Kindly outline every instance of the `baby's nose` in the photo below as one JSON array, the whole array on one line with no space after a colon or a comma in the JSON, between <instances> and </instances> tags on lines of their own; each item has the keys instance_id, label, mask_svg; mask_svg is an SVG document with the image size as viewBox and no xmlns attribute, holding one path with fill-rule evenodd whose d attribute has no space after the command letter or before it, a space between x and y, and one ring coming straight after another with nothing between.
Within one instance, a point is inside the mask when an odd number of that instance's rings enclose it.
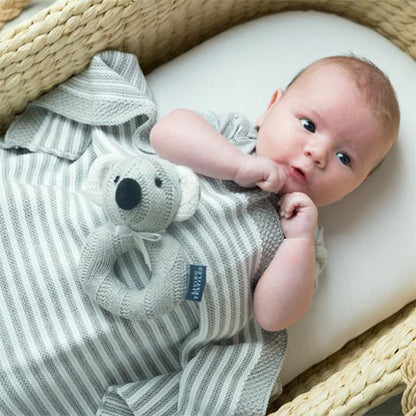
<instances>
[{"instance_id":1,"label":"baby's nose","mask_svg":"<svg viewBox=\"0 0 416 416\"><path fill-rule=\"evenodd\" d=\"M116 202L119 207L124 210L131 210L137 206L140 202L142 197L142 193L141 188L138 182L133 179L129 178L125 178L118 184L116 192L115 197Z\"/></svg>"},{"instance_id":2,"label":"baby's nose","mask_svg":"<svg viewBox=\"0 0 416 416\"><path fill-rule=\"evenodd\" d=\"M304 152L307 157L312 159L315 165L321 168L325 167L327 162L328 152L328 146L324 139L320 140L316 139L307 143L304 148Z\"/></svg>"}]
</instances>

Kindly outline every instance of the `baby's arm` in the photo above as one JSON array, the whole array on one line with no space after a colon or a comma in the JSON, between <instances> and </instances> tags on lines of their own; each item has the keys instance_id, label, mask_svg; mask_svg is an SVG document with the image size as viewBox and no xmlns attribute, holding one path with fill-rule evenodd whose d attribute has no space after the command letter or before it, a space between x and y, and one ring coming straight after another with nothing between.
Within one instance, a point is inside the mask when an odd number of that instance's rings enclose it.
<instances>
[{"instance_id":1,"label":"baby's arm","mask_svg":"<svg viewBox=\"0 0 416 416\"><path fill-rule=\"evenodd\" d=\"M203 117L189 110L175 110L156 124L151 131L150 138L152 144L158 155L174 163L189 167L197 173L207 176L227 180L232 180L241 186L248 187L258 186L265 191L278 192L286 181L285 171L278 165L268 158L253 156L245 154L212 127Z\"/></svg>"},{"instance_id":2,"label":"baby's arm","mask_svg":"<svg viewBox=\"0 0 416 416\"><path fill-rule=\"evenodd\" d=\"M275 331L286 328L301 318L308 309L313 295L315 276L315 261L314 238L317 222L317 208L310 198L305 194L298 192L285 194L279 202L280 208L281 224L286 237L279 248L270 264L258 282L254 294L254 311L257 322L264 330Z\"/></svg>"}]
</instances>

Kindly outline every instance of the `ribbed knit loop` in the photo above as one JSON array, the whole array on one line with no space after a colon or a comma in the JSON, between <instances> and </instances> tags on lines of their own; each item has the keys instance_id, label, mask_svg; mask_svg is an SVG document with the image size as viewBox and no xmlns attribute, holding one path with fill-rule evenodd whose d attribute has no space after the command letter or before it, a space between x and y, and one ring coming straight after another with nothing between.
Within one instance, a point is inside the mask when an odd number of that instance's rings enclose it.
<instances>
[{"instance_id":1,"label":"ribbed knit loop","mask_svg":"<svg viewBox=\"0 0 416 416\"><path fill-rule=\"evenodd\" d=\"M111 235L112 234L119 236L132 236L136 243L138 249L142 252L146 264L151 271L152 269L150 258L143 240L153 241L151 242L159 241L162 237L161 233L146 232L136 231L126 226L122 225L117 225L117 226L110 222L107 222L103 228Z\"/></svg>"}]
</instances>

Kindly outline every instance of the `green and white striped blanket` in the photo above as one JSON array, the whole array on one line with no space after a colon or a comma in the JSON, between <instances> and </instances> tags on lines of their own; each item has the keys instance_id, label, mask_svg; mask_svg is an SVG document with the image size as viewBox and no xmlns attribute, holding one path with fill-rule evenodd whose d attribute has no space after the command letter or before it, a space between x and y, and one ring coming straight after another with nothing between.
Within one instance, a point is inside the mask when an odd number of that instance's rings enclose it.
<instances>
[{"instance_id":1,"label":"green and white striped blanket","mask_svg":"<svg viewBox=\"0 0 416 416\"><path fill-rule=\"evenodd\" d=\"M94 57L90 68L34 102L13 122L1 143L0 156L0 359L0 415L147 415L158 416L191 415L265 415L269 395L280 388L276 382L286 348L286 331L271 334L261 330L253 319L251 292L253 280L267 265L283 236L273 217L266 221L272 209L261 191L244 192L220 181L201 178L202 202L200 213L187 225L173 230L176 236L184 240L191 259L208 266L207 285L201 302L184 301L180 308L156 320L144 322L131 322L112 315L94 304L85 294L77 278L77 266L83 244L90 231L107 221L100 208L90 203L82 191L89 167L98 154L111 150L114 142L133 151L140 145L144 150L151 151L146 141L150 129L156 119L156 109L135 57L117 52L105 52ZM116 265L116 274L130 286L139 288L146 284L141 252L135 251L124 255ZM233 230L224 228L222 221L234 220ZM266 247L258 241L268 238ZM209 228L202 226L208 217Z\"/></svg>"}]
</instances>

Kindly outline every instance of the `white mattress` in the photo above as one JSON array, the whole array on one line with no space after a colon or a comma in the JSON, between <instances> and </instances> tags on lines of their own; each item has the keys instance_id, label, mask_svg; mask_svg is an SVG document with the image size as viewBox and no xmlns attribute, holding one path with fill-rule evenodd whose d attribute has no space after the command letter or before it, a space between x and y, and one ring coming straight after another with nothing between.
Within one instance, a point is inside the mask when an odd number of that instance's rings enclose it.
<instances>
[{"instance_id":1,"label":"white mattress","mask_svg":"<svg viewBox=\"0 0 416 416\"><path fill-rule=\"evenodd\" d=\"M212 39L154 71L148 77L149 84L154 93L161 116L178 107L190 108L199 111L211 110L219 112L236 111L244 113L254 121L266 108L272 93L278 87L285 87L293 75L313 60L324 56L351 52L369 58L387 73L396 89L401 107L402 119L399 142L383 164L361 188L338 203L320 210L320 222L324 227L329 256L327 267L319 279L319 286L310 309L305 317L289 329L289 348L282 374L284 384L303 371L342 347L346 342L395 312L403 306L416 298L416 218L416 191L414 169L416 150L416 117L411 115L416 107L416 64L410 57L372 30L337 16L311 12L290 12L262 18L234 28Z\"/></svg>"}]
</instances>

